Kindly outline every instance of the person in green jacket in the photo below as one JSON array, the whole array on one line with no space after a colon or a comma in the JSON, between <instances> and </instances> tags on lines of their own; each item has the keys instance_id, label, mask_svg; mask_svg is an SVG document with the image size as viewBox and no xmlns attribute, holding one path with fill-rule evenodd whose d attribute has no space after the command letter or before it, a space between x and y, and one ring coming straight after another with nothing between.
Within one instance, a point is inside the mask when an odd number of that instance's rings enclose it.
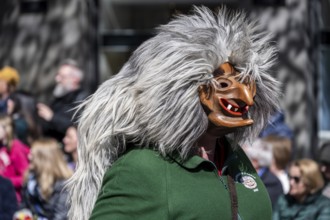
<instances>
[{"instance_id":1,"label":"person in green jacket","mask_svg":"<svg viewBox=\"0 0 330 220\"><path fill-rule=\"evenodd\" d=\"M308 159L298 159L300 160L293 161L289 168L290 189L288 194L284 195L279 198L273 214L273 220L304 220L308 219L319 220L326 220L330 219L330 199L322 195L322 189L324 185L324 181L318 165L314 160Z\"/></svg>"},{"instance_id":2,"label":"person in green jacket","mask_svg":"<svg viewBox=\"0 0 330 220\"><path fill-rule=\"evenodd\" d=\"M83 112L79 120L78 131L79 140L77 169L68 184L70 192L70 219L114 220L135 219L151 220L160 219L243 219L248 220L271 219L271 203L265 187L239 144L254 138L268 120L271 113L278 108L279 84L269 73L275 57L275 47L269 44L271 37L266 33L262 32L256 22L248 19L244 13L231 11L222 6L217 13L203 6L195 8L191 15L179 15L167 24L160 27L157 35L142 44L134 53L118 74L102 84L96 92L81 105Z\"/></svg>"}]
</instances>

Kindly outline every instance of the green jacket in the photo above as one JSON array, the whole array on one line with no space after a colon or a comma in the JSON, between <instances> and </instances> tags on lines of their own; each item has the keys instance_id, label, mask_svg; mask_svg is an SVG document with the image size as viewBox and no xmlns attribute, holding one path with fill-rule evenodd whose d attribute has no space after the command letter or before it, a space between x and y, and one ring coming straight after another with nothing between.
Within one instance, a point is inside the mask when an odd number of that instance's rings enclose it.
<instances>
[{"instance_id":1,"label":"green jacket","mask_svg":"<svg viewBox=\"0 0 330 220\"><path fill-rule=\"evenodd\" d=\"M309 196L302 204L298 203L291 197L289 195L281 196L278 201L273 214L273 219L276 220L330 220L330 199L322 195L320 191L317 193Z\"/></svg>"},{"instance_id":2,"label":"green jacket","mask_svg":"<svg viewBox=\"0 0 330 220\"><path fill-rule=\"evenodd\" d=\"M105 174L102 187L94 208L90 219L95 220L106 220L110 219L119 220L148 220L201 219L205 220L222 219L231 219L231 205L229 193L227 189L228 185L227 176L229 172L235 181L236 188L238 196L238 205L239 219L248 220L264 220L271 219L271 203L267 192L262 182L243 151L239 148L238 150L233 152L230 148L229 156L225 163L225 167L223 171L224 176L219 176L216 168L213 163L198 156L194 156L184 162L174 158L164 158L154 151L149 149L132 149L118 159L109 170Z\"/></svg>"}]
</instances>

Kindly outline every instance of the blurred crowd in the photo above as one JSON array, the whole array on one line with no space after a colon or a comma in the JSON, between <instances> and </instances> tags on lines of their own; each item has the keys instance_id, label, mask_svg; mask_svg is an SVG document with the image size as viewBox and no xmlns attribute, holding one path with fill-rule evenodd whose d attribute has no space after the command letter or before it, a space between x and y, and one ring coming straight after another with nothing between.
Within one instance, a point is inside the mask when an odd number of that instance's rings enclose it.
<instances>
[{"instance_id":1,"label":"blurred crowd","mask_svg":"<svg viewBox=\"0 0 330 220\"><path fill-rule=\"evenodd\" d=\"M330 219L330 142L325 142L318 151L318 155L316 159L306 158L293 159L295 149L293 139L294 135L291 129L285 123L283 112L278 112L272 116L271 123L259 134L259 138L250 143L242 146L266 187L272 203L273 213L273 220L292 219Z\"/></svg>"},{"instance_id":2,"label":"blurred crowd","mask_svg":"<svg viewBox=\"0 0 330 220\"><path fill-rule=\"evenodd\" d=\"M89 95L81 87L84 75L82 71L74 60L65 60L59 67L55 79L55 86L52 99L47 103L39 103L33 95L27 92L17 90L20 80L20 75L15 68L8 66L3 67L0 71L0 216L0 220L25 219L53 219L59 220L66 219L67 211L67 193L64 186L67 179L73 174L77 160L77 143L78 139L76 125L79 112L74 109Z\"/></svg>"},{"instance_id":3,"label":"blurred crowd","mask_svg":"<svg viewBox=\"0 0 330 220\"><path fill-rule=\"evenodd\" d=\"M18 72L14 67L5 66L0 71L0 212L0 220L25 219L50 219L59 220L66 219L67 211L67 193L65 189L65 181L74 173L77 160L77 151L78 137L76 124L80 111L77 107L89 94L81 88L84 74L75 61L67 60L59 66L55 79L56 83L53 93L53 98L47 103L38 103L36 97L27 92L16 90L21 79ZM268 191L273 207L273 219L330 219L330 142L326 142L319 150L319 157L312 159L308 158L292 159L295 151L294 140L294 133L285 123L284 112L275 112L268 126L260 133L259 138L242 146L265 185Z\"/></svg>"}]
</instances>

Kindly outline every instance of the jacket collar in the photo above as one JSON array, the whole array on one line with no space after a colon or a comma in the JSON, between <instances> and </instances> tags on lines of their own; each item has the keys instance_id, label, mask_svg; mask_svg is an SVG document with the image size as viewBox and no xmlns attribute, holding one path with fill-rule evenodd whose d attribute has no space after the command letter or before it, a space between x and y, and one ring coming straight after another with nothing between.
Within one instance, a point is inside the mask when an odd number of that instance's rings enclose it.
<instances>
[{"instance_id":1,"label":"jacket collar","mask_svg":"<svg viewBox=\"0 0 330 220\"><path fill-rule=\"evenodd\" d=\"M216 168L215 164L212 162L201 157L197 155L194 155L185 160L182 159L178 153L176 153L169 157L181 166L188 170L192 170L197 168L205 164L207 166L211 166L214 168ZM225 141L221 143L225 146L227 150L227 157L224 164L222 173L226 172L226 170L231 163L237 158L237 156L235 152L232 148L232 143L225 138L221 139ZM217 146L215 147L221 147L218 139Z\"/></svg>"}]
</instances>

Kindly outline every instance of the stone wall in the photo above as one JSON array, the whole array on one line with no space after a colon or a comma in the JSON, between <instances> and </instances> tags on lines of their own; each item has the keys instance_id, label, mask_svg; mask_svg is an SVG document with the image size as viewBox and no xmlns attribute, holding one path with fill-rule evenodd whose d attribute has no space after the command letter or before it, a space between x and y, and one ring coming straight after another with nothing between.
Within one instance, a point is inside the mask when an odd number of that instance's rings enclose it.
<instances>
[{"instance_id":1,"label":"stone wall","mask_svg":"<svg viewBox=\"0 0 330 220\"><path fill-rule=\"evenodd\" d=\"M54 86L54 78L59 64L65 59L69 58L77 60L85 72L85 82L84 87L89 90L93 89L97 83L98 78L95 72L95 40L90 10L88 6L88 1L70 0L39 1L42 9L30 9L29 1L1 0L1 6L2 14L0 20L1 24L0 41L1 48L0 53L0 66L10 65L18 69L22 78L18 88L30 92L42 101L47 101Z\"/></svg>"},{"instance_id":2,"label":"stone wall","mask_svg":"<svg viewBox=\"0 0 330 220\"><path fill-rule=\"evenodd\" d=\"M286 123L293 129L295 136L294 138L296 149L294 157L313 156L318 145L317 130L317 88L318 71L317 66L317 45L315 44L317 23L313 9L312 4L316 4L306 0L287 0L284 6L274 8L272 7L261 7L252 9L252 15L260 21L264 27L273 33L279 50L279 60L275 74L278 79L283 83L283 96L281 102L283 108L286 115Z\"/></svg>"}]
</instances>

